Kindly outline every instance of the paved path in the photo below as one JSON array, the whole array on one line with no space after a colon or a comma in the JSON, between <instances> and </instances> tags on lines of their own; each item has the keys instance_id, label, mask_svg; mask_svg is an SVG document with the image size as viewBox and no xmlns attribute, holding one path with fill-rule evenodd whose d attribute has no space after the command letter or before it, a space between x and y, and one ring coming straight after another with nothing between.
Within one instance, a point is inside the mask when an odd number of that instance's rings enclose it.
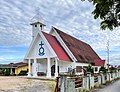
<instances>
[{"instance_id":1,"label":"paved path","mask_svg":"<svg viewBox=\"0 0 120 92\"><path fill-rule=\"evenodd\" d=\"M118 81L117 81L112 84L111 84L108 86L102 89L98 89L98 90L94 92L120 92L120 80Z\"/></svg>"}]
</instances>

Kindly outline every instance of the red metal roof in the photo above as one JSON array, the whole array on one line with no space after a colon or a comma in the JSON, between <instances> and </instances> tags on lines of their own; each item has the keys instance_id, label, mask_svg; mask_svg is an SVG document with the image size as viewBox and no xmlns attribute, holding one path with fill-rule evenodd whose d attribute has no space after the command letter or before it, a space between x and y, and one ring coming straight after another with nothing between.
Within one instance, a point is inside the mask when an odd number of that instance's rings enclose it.
<instances>
[{"instance_id":1,"label":"red metal roof","mask_svg":"<svg viewBox=\"0 0 120 92\"><path fill-rule=\"evenodd\" d=\"M95 64L95 66L101 66L105 64L105 60L94 60Z\"/></svg>"},{"instance_id":2,"label":"red metal roof","mask_svg":"<svg viewBox=\"0 0 120 92\"><path fill-rule=\"evenodd\" d=\"M60 60L68 61L72 61L71 60L67 54L62 47L55 37L47 33L43 32L42 32L51 46L54 51Z\"/></svg>"},{"instance_id":3,"label":"red metal roof","mask_svg":"<svg viewBox=\"0 0 120 92\"><path fill-rule=\"evenodd\" d=\"M0 68L19 68L17 67L28 65L28 64L23 62L19 62L17 63L13 63L0 65Z\"/></svg>"},{"instance_id":4,"label":"red metal roof","mask_svg":"<svg viewBox=\"0 0 120 92\"><path fill-rule=\"evenodd\" d=\"M119 69L120 69L120 65L116 68Z\"/></svg>"},{"instance_id":5,"label":"red metal roof","mask_svg":"<svg viewBox=\"0 0 120 92\"><path fill-rule=\"evenodd\" d=\"M102 60L100 58L96 53L91 47L88 43L87 45L86 43L79 40L65 33L54 27L53 27L62 39L69 49L73 54L77 60L78 62L82 62L86 63L87 62L96 64L94 62L95 59L100 60Z\"/></svg>"},{"instance_id":6,"label":"red metal roof","mask_svg":"<svg viewBox=\"0 0 120 92\"><path fill-rule=\"evenodd\" d=\"M17 67L27 65L27 63L21 62L17 62L19 63L8 64L14 67Z\"/></svg>"}]
</instances>

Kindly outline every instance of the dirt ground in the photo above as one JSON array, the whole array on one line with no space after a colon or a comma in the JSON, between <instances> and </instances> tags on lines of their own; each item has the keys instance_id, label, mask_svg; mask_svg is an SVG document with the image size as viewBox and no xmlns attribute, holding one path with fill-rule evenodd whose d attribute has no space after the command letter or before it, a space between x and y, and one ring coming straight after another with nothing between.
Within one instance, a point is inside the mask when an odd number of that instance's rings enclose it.
<instances>
[{"instance_id":1,"label":"dirt ground","mask_svg":"<svg viewBox=\"0 0 120 92\"><path fill-rule=\"evenodd\" d=\"M55 82L53 81L42 80L34 79L28 79L24 77L12 76L8 77L2 76L0 76L0 92L54 92L55 84Z\"/></svg>"}]
</instances>

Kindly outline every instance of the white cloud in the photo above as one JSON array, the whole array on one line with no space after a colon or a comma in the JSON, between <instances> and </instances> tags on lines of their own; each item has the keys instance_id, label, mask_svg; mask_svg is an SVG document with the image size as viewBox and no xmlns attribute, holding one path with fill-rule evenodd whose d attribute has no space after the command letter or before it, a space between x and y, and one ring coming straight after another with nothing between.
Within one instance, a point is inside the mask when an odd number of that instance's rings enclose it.
<instances>
[{"instance_id":1,"label":"white cloud","mask_svg":"<svg viewBox=\"0 0 120 92\"><path fill-rule=\"evenodd\" d=\"M18 52L16 50L4 49L0 49L0 52L5 52L3 53L7 52L11 53L12 52Z\"/></svg>"},{"instance_id":2,"label":"white cloud","mask_svg":"<svg viewBox=\"0 0 120 92\"><path fill-rule=\"evenodd\" d=\"M99 19L95 20L94 19L92 14L91 13L93 9L93 7L91 3L90 3L86 0L85 2L81 2L81 0L28 0L30 1L24 0L14 0L16 1L8 0L1 0L0 11L0 45L3 46L29 46L29 45L31 41L31 26L29 25L30 21L34 15L35 15L38 8L40 8L41 14L43 17L47 26L46 25L46 30L48 31L52 25L57 27L68 33L73 36L76 37L81 40L86 42L92 46L97 52L101 50L105 52L106 48L108 33L107 31L101 31L99 27L100 20ZM120 50L120 29L118 28L114 31L110 32L110 49L115 50L116 45ZM120 52L117 52L112 54L113 55L119 54L120 56ZM100 51L101 55L101 57L104 58L104 57ZM113 60L118 60L113 57L112 56ZM119 57L118 55L115 57Z\"/></svg>"},{"instance_id":3,"label":"white cloud","mask_svg":"<svg viewBox=\"0 0 120 92\"><path fill-rule=\"evenodd\" d=\"M1 64L5 64L8 63L6 64L13 62L13 63L17 62L21 62L23 57L24 56L12 55L0 55L0 62Z\"/></svg>"}]
</instances>

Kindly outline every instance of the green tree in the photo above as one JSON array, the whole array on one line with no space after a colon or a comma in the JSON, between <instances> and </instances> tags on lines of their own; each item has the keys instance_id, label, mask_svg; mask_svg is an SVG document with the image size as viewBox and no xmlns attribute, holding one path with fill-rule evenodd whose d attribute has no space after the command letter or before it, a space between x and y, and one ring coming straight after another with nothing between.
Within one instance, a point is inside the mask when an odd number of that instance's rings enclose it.
<instances>
[{"instance_id":1,"label":"green tree","mask_svg":"<svg viewBox=\"0 0 120 92\"><path fill-rule=\"evenodd\" d=\"M101 66L99 72L103 71L101 72L105 73L107 72L107 69L103 66Z\"/></svg>"},{"instance_id":2,"label":"green tree","mask_svg":"<svg viewBox=\"0 0 120 92\"><path fill-rule=\"evenodd\" d=\"M102 30L106 30L108 27L108 29L113 30L115 28L120 26L120 0L88 0L88 1L92 2L95 7L95 8L92 13L94 15L94 19L100 18L102 20L101 23L101 28ZM84 1L86 0L81 0Z\"/></svg>"},{"instance_id":3,"label":"green tree","mask_svg":"<svg viewBox=\"0 0 120 92\"><path fill-rule=\"evenodd\" d=\"M93 74L94 72L94 70L91 65L88 65L86 68L87 72L89 72Z\"/></svg>"},{"instance_id":4,"label":"green tree","mask_svg":"<svg viewBox=\"0 0 120 92\"><path fill-rule=\"evenodd\" d=\"M109 72L113 73L117 71L118 70L114 67L112 67L108 69L111 71Z\"/></svg>"},{"instance_id":5,"label":"green tree","mask_svg":"<svg viewBox=\"0 0 120 92\"><path fill-rule=\"evenodd\" d=\"M10 69L6 68L4 72L5 77L6 76L9 76L10 74Z\"/></svg>"},{"instance_id":6,"label":"green tree","mask_svg":"<svg viewBox=\"0 0 120 92\"><path fill-rule=\"evenodd\" d=\"M27 72L29 71L25 70L21 70L19 74L20 75L27 75Z\"/></svg>"}]
</instances>

